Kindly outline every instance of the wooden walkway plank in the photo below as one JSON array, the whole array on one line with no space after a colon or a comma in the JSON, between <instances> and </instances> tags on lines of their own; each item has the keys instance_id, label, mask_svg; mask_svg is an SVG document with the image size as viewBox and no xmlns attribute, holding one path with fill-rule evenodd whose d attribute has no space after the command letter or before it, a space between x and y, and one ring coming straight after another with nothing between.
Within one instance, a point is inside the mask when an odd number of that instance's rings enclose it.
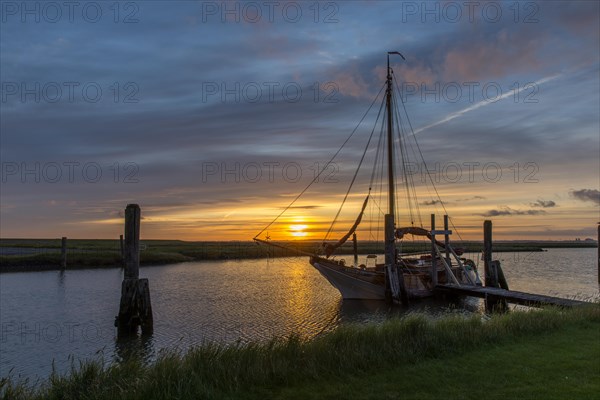
<instances>
[{"instance_id":1,"label":"wooden walkway plank","mask_svg":"<svg viewBox=\"0 0 600 400\"><path fill-rule=\"evenodd\" d=\"M530 293L523 292L492 287L480 286L460 286L449 284L437 285L435 290L444 293L450 293L458 295L464 295L482 298L488 298L492 297L498 299L502 299L515 304L530 306L555 305L565 307L572 307L580 305L589 304L588 302Z\"/></svg>"}]
</instances>

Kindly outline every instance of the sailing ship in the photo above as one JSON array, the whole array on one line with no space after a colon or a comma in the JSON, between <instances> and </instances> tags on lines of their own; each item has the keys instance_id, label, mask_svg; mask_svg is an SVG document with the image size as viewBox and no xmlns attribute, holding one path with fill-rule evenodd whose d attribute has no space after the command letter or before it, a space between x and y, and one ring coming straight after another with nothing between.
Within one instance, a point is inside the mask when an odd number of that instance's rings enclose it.
<instances>
[{"instance_id":1,"label":"sailing ship","mask_svg":"<svg viewBox=\"0 0 600 400\"><path fill-rule=\"evenodd\" d=\"M310 264L341 293L343 299L385 300L407 304L412 299L433 296L436 285L445 284L482 286L474 261L461 257L464 251L453 246L449 239L451 233L448 216L444 214L444 227L440 230L435 229L435 215L431 213L431 227L416 226L411 210L411 220L409 226L396 226L399 219L396 202L396 177L400 172L409 195L413 195L412 205L418 204L412 175L407 173L408 162L406 158L408 154L406 140L409 135L416 141L412 127L390 64L390 56L396 55L406 60L400 52L387 52L387 74L385 83L369 109L370 109L383 92L379 114L375 124L381 123L380 137L375 160L382 160L382 169L387 169L387 209L385 214L377 204L384 221L384 262L378 264L377 255L369 254L364 264L358 264L357 239L356 232L362 220L369 201L374 202L371 192L375 175L375 161L368 192L356 219L348 232L335 242L323 241L313 253L294 249L289 244L272 241L267 233L264 239L260 237L281 215L293 205L306 190L302 191L282 213L253 239L257 242L293 251L309 257ZM408 235L423 238L428 250L407 253L402 251L402 242ZM352 237L354 247L354 263L348 266L343 259L336 259L335 254ZM375 128L372 132L342 205L347 199L368 150ZM400 118L399 104L402 105L406 118ZM397 154L400 160L399 172L397 166ZM387 162L387 168L383 167L384 158ZM417 142L416 147L423 156ZM440 199L435 201L443 204Z\"/></svg>"}]
</instances>

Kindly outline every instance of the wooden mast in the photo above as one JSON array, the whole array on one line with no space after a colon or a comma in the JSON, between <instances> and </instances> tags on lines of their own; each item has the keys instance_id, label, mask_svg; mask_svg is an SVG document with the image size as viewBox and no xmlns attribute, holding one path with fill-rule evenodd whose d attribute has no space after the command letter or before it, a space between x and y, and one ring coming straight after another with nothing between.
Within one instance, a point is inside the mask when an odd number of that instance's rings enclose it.
<instances>
[{"instance_id":1,"label":"wooden mast","mask_svg":"<svg viewBox=\"0 0 600 400\"><path fill-rule=\"evenodd\" d=\"M396 257L395 236L395 183L394 174L395 174L394 163L393 110L392 105L392 72L390 67L389 58L391 54L396 54L405 59L399 52L394 51L387 53L386 107L387 115L387 135L388 169L388 213L385 217L385 245L386 285L386 296L392 297L406 305L408 304L408 296L405 287L403 274L397 263Z\"/></svg>"},{"instance_id":2,"label":"wooden mast","mask_svg":"<svg viewBox=\"0 0 600 400\"><path fill-rule=\"evenodd\" d=\"M385 217L385 263L388 268L395 265L395 234L394 230L395 212L395 197L394 174L394 157L392 119L392 108L391 104L392 92L392 79L389 61L390 52L388 52L387 57L386 103L387 119L387 139L388 173L388 213Z\"/></svg>"},{"instance_id":3,"label":"wooden mast","mask_svg":"<svg viewBox=\"0 0 600 400\"><path fill-rule=\"evenodd\" d=\"M395 217L395 192L394 169L393 125L392 106L392 77L389 62L389 57L392 52L388 52L387 59L387 77L386 84L387 82L386 97L387 121L387 139L388 161L388 214L389 214Z\"/></svg>"}]
</instances>

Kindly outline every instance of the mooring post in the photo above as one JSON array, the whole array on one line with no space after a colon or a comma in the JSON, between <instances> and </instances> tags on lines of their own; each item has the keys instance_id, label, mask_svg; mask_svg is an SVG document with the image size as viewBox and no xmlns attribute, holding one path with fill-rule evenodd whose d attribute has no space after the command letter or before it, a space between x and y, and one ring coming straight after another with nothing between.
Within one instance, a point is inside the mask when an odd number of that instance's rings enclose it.
<instances>
[{"instance_id":1,"label":"mooring post","mask_svg":"<svg viewBox=\"0 0 600 400\"><path fill-rule=\"evenodd\" d=\"M504 285L503 289L509 289L500 266L500 261L492 261L492 221L486 220L484 223L484 256L485 282L486 286L499 288ZM485 300L486 312L492 312L496 311L503 312L507 311L508 307L506 301L492 296L487 296ZM502 281L502 285L499 282Z\"/></svg>"},{"instance_id":2,"label":"mooring post","mask_svg":"<svg viewBox=\"0 0 600 400\"><path fill-rule=\"evenodd\" d=\"M153 321L148 279L139 279L139 264L140 260L139 256L140 246L139 242L141 213L140 208L137 204L128 204L125 213L124 257L125 263L124 279L122 283L122 288L119 313L115 321L115 325L118 329L118 336L124 336L137 333L137 326L141 326L143 334L151 333L153 329Z\"/></svg>"},{"instance_id":3,"label":"mooring post","mask_svg":"<svg viewBox=\"0 0 600 400\"><path fill-rule=\"evenodd\" d=\"M445 235L444 233L445 254L446 262L449 267L451 267L450 251L449 244L449 222L448 215L444 215L444 227ZM449 283L451 278L448 276L448 272L446 269L446 282Z\"/></svg>"},{"instance_id":4,"label":"mooring post","mask_svg":"<svg viewBox=\"0 0 600 400\"><path fill-rule=\"evenodd\" d=\"M438 282L436 257L437 257L436 247L435 230L435 214L431 214L431 279L433 287L437 286Z\"/></svg>"},{"instance_id":5,"label":"mooring post","mask_svg":"<svg viewBox=\"0 0 600 400\"><path fill-rule=\"evenodd\" d=\"M497 279L497 287L499 287L506 290L509 290L508 284L502 269L500 261L496 260L495 260L493 261L492 262L492 266L495 278Z\"/></svg>"},{"instance_id":6,"label":"mooring post","mask_svg":"<svg viewBox=\"0 0 600 400\"><path fill-rule=\"evenodd\" d=\"M125 264L124 243L124 238L123 234L121 234L119 239L120 241L120 251L122 267L124 268Z\"/></svg>"},{"instance_id":7,"label":"mooring post","mask_svg":"<svg viewBox=\"0 0 600 400\"><path fill-rule=\"evenodd\" d=\"M484 265L485 285L489 286L498 287L494 283L492 267L492 220L484 220L484 246L483 251Z\"/></svg>"},{"instance_id":8,"label":"mooring post","mask_svg":"<svg viewBox=\"0 0 600 400\"><path fill-rule=\"evenodd\" d=\"M140 232L140 224L141 214L139 206L136 204L129 204L125 211L125 234L124 238L125 250L125 278L139 279L139 254L140 248L139 244Z\"/></svg>"},{"instance_id":9,"label":"mooring post","mask_svg":"<svg viewBox=\"0 0 600 400\"><path fill-rule=\"evenodd\" d=\"M62 237L61 244L61 268L64 269L66 268L67 264L67 237Z\"/></svg>"},{"instance_id":10,"label":"mooring post","mask_svg":"<svg viewBox=\"0 0 600 400\"><path fill-rule=\"evenodd\" d=\"M356 233L353 233L353 248L354 262L354 266L355 268L358 267L358 252L357 237Z\"/></svg>"},{"instance_id":11,"label":"mooring post","mask_svg":"<svg viewBox=\"0 0 600 400\"><path fill-rule=\"evenodd\" d=\"M494 286L493 283L492 260L492 221L485 219L483 229L484 227L484 239L483 252L484 270L484 274L485 286ZM485 301L485 307L487 312L493 312L494 307L497 303L493 298L489 298L486 294Z\"/></svg>"}]
</instances>

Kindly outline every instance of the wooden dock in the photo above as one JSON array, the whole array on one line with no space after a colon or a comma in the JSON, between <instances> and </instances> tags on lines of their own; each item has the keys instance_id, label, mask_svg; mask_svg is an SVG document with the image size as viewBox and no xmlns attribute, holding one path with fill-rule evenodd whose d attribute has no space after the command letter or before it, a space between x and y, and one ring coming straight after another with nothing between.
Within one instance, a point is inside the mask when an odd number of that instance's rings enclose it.
<instances>
[{"instance_id":1,"label":"wooden dock","mask_svg":"<svg viewBox=\"0 0 600 400\"><path fill-rule=\"evenodd\" d=\"M451 284L436 285L436 292L443 293L448 293L458 295L464 295L492 300L504 300L511 303L529 306L555 305L565 307L571 307L588 304L588 302L581 301L543 295L522 292L486 286L459 286Z\"/></svg>"}]
</instances>

